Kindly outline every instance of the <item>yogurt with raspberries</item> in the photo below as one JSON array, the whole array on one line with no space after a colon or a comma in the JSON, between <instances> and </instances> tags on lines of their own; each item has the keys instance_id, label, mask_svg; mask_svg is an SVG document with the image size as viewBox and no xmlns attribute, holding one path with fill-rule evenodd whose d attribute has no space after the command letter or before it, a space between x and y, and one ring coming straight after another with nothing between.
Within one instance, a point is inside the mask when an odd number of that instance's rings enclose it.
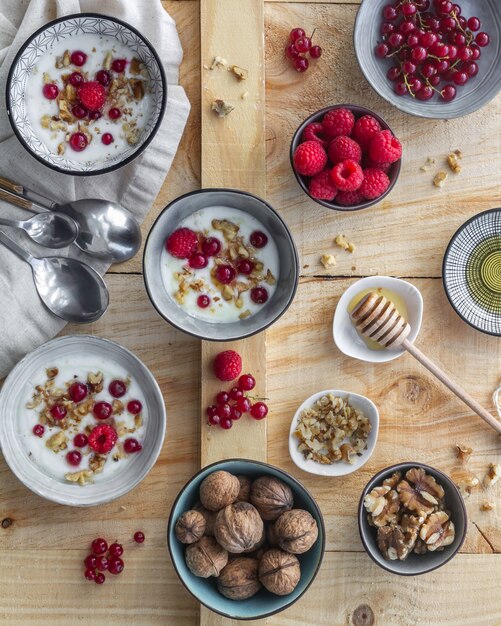
<instances>
[{"instance_id":1,"label":"yogurt with raspberries","mask_svg":"<svg viewBox=\"0 0 501 626\"><path fill-rule=\"evenodd\" d=\"M152 114L152 101L149 88L149 78L146 70L128 47L120 43L113 37L89 33L75 36L69 40L63 39L55 43L50 52L39 58L35 64L26 85L26 113L30 124L46 147L53 153L80 163L104 162L133 148ZM99 117L92 111L75 108L80 105L76 95L66 103L69 114L64 111L62 120L59 101L66 93L65 88L71 75L78 73L82 75L84 82L95 81L98 72L106 92L105 103L98 111ZM70 138L84 126L84 134L89 133L86 146ZM130 85L138 86L140 98L135 96ZM74 80L76 93L82 84ZM66 52L65 66L55 67L62 64ZM121 81L119 90L116 80Z\"/></svg>"},{"instance_id":2,"label":"yogurt with raspberries","mask_svg":"<svg viewBox=\"0 0 501 626\"><path fill-rule=\"evenodd\" d=\"M223 206L211 206L194 212L181 222L176 229L189 229L196 234L198 243L190 258L178 258L168 251L170 236L168 238L161 255L161 270L163 283L170 297L191 316L207 321L228 323L237 322L253 315L269 302L275 291L280 269L278 249L270 233L259 220L241 210Z\"/></svg>"},{"instance_id":3,"label":"yogurt with raspberries","mask_svg":"<svg viewBox=\"0 0 501 626\"><path fill-rule=\"evenodd\" d=\"M103 391L91 394L96 403L105 401L111 404L114 399L108 388L111 381L126 382L126 393L118 399L123 405L123 412L104 420L96 418L92 410L81 418L80 422L76 423L72 420L67 428L63 431L56 421L53 426L46 424L42 427L43 432L40 437L40 413L43 408L43 403L32 408L27 407L32 401L37 385L43 385L47 378L46 370L41 368L34 372L27 382L24 401L20 406L20 414L17 422L18 436L28 456L44 473L58 481L66 483L75 482L76 486L83 483L67 479L67 475L90 469L89 463L95 451L87 444L80 447L75 444L75 437L92 429L97 426L109 424L119 433L116 443L108 453L100 456L106 457L102 471L93 473L88 483L96 483L106 481L121 471L140 451L127 454L124 450L124 441L132 438L142 444L147 420L146 400L138 384L132 379L127 371L116 363L111 366L104 362L97 363L95 359L79 355L58 359L58 363L51 363L48 367L56 367L58 372L54 379L54 388L67 389L67 384L72 381L86 383L89 373L101 372L103 376ZM65 432L67 440L67 447L56 452L46 444L57 432ZM78 465L72 465L67 458L67 454L76 451L80 453L81 459ZM135 414L126 409L132 399L137 403L131 406Z\"/></svg>"}]
</instances>

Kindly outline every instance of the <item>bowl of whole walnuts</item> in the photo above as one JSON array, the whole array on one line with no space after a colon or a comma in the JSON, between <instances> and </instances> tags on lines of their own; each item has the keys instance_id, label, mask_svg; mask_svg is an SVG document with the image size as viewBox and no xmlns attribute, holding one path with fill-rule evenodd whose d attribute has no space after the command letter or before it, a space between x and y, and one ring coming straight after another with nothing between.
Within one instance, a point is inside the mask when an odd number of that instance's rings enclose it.
<instances>
[{"instance_id":1,"label":"bowl of whole walnuts","mask_svg":"<svg viewBox=\"0 0 501 626\"><path fill-rule=\"evenodd\" d=\"M282 611L296 601L311 585L320 567L325 549L325 530L321 512L313 497L298 481L281 469L262 462L242 459L233 459L215 463L201 470L182 489L172 508L168 526L168 545L174 568L185 587L199 601L210 609L224 616L236 619L258 619Z\"/></svg>"}]
</instances>

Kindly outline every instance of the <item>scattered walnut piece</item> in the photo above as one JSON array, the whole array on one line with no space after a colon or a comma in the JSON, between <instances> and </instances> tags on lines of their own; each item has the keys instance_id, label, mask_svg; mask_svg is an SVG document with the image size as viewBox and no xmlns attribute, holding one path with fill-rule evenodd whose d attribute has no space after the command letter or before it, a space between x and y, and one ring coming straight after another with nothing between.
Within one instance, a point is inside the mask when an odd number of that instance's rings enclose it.
<instances>
[{"instance_id":1,"label":"scattered walnut piece","mask_svg":"<svg viewBox=\"0 0 501 626\"><path fill-rule=\"evenodd\" d=\"M68 438L63 430L60 430L49 438L46 442L46 446L54 452L57 453L67 448L67 444Z\"/></svg>"},{"instance_id":2,"label":"scattered walnut piece","mask_svg":"<svg viewBox=\"0 0 501 626\"><path fill-rule=\"evenodd\" d=\"M435 176L433 180L433 183L435 187L441 188L443 187L448 176L447 172L440 170Z\"/></svg>"},{"instance_id":3,"label":"scattered walnut piece","mask_svg":"<svg viewBox=\"0 0 501 626\"><path fill-rule=\"evenodd\" d=\"M82 470L72 473L66 473L65 478L70 482L77 483L82 486L89 483L93 483L93 472L90 470Z\"/></svg>"},{"instance_id":4,"label":"scattered walnut piece","mask_svg":"<svg viewBox=\"0 0 501 626\"><path fill-rule=\"evenodd\" d=\"M436 164L436 159L432 157L428 157L425 162L420 168L421 171L426 172L430 170L432 166Z\"/></svg>"},{"instance_id":5,"label":"scattered walnut piece","mask_svg":"<svg viewBox=\"0 0 501 626\"><path fill-rule=\"evenodd\" d=\"M449 167L452 171L453 172L457 174L461 171L461 166L459 162L460 157L457 153L462 154L458 151L457 151L450 153L447 157L447 162L449 166Z\"/></svg>"},{"instance_id":6,"label":"scattered walnut piece","mask_svg":"<svg viewBox=\"0 0 501 626\"><path fill-rule=\"evenodd\" d=\"M337 246L347 251L348 252L352 253L356 250L356 246L352 243L347 240L345 235L341 234L338 234L335 239L334 242Z\"/></svg>"},{"instance_id":7,"label":"scattered walnut piece","mask_svg":"<svg viewBox=\"0 0 501 626\"><path fill-rule=\"evenodd\" d=\"M325 269L336 265L337 261L336 262L336 257L333 255L327 254L323 254L320 259L321 264L323 265Z\"/></svg>"},{"instance_id":8,"label":"scattered walnut piece","mask_svg":"<svg viewBox=\"0 0 501 626\"><path fill-rule=\"evenodd\" d=\"M495 503L491 501L486 500L480 505L480 509L485 512L493 510L495 507Z\"/></svg>"},{"instance_id":9,"label":"scattered walnut piece","mask_svg":"<svg viewBox=\"0 0 501 626\"><path fill-rule=\"evenodd\" d=\"M140 59L134 57L131 62L129 68L130 73L134 75L136 75L140 73L143 68L143 65Z\"/></svg>"},{"instance_id":10,"label":"scattered walnut piece","mask_svg":"<svg viewBox=\"0 0 501 626\"><path fill-rule=\"evenodd\" d=\"M458 444L457 443L455 447L456 450L456 454L457 458L466 463L469 459L473 451L474 450L470 447L464 445Z\"/></svg>"},{"instance_id":11,"label":"scattered walnut piece","mask_svg":"<svg viewBox=\"0 0 501 626\"><path fill-rule=\"evenodd\" d=\"M479 485L479 480L471 471L464 469L460 469L452 472L451 476L454 482L458 488L463 498L469 497L473 489Z\"/></svg>"},{"instance_id":12,"label":"scattered walnut piece","mask_svg":"<svg viewBox=\"0 0 501 626\"><path fill-rule=\"evenodd\" d=\"M487 472L483 480L483 485L486 489L489 488L499 481L501 477L501 464L497 464L491 463Z\"/></svg>"},{"instance_id":13,"label":"scattered walnut piece","mask_svg":"<svg viewBox=\"0 0 501 626\"><path fill-rule=\"evenodd\" d=\"M228 61L224 58L220 56L215 56L211 65L209 69L212 70L216 68L221 69L227 69L228 67Z\"/></svg>"},{"instance_id":14,"label":"scattered walnut piece","mask_svg":"<svg viewBox=\"0 0 501 626\"><path fill-rule=\"evenodd\" d=\"M46 368L46 375L48 379L53 379L58 375L59 371L57 367Z\"/></svg>"},{"instance_id":15,"label":"scattered walnut piece","mask_svg":"<svg viewBox=\"0 0 501 626\"><path fill-rule=\"evenodd\" d=\"M219 117L223 118L230 114L234 110L234 106L228 103L227 103L220 99L215 99L212 104L212 110L216 112Z\"/></svg>"},{"instance_id":16,"label":"scattered walnut piece","mask_svg":"<svg viewBox=\"0 0 501 626\"><path fill-rule=\"evenodd\" d=\"M240 97L243 100L247 99L248 95L248 93L250 92L246 91L242 93Z\"/></svg>"},{"instance_id":17,"label":"scattered walnut piece","mask_svg":"<svg viewBox=\"0 0 501 626\"><path fill-rule=\"evenodd\" d=\"M247 70L235 65L232 65L230 69L233 73L234 74L235 74L239 81L247 80L248 76L248 70Z\"/></svg>"},{"instance_id":18,"label":"scattered walnut piece","mask_svg":"<svg viewBox=\"0 0 501 626\"><path fill-rule=\"evenodd\" d=\"M244 319L248 318L251 314L250 310L247 309L247 310L243 312L239 315L239 319L243 320Z\"/></svg>"}]
</instances>

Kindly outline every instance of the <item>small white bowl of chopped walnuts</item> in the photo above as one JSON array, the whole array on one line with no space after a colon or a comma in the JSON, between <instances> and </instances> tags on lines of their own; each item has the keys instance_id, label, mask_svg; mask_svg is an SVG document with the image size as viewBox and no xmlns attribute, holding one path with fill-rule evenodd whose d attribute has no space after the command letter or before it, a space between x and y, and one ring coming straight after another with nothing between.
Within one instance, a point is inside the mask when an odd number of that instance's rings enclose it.
<instances>
[{"instance_id":1,"label":"small white bowl of chopped walnuts","mask_svg":"<svg viewBox=\"0 0 501 626\"><path fill-rule=\"evenodd\" d=\"M344 476L357 470L365 464L371 456L376 444L379 426L379 413L377 407L370 399L358 394L341 390L326 390L315 393L303 402L296 412L292 420L289 437L289 452L294 463L303 471L322 476Z\"/></svg>"}]
</instances>

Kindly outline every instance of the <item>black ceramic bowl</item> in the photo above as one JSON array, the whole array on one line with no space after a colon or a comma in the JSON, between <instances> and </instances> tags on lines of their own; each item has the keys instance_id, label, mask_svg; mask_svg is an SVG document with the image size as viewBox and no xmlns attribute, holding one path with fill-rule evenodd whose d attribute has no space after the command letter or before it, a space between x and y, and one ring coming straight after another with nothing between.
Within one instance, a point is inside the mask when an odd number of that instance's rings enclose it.
<instances>
[{"instance_id":1,"label":"black ceramic bowl","mask_svg":"<svg viewBox=\"0 0 501 626\"><path fill-rule=\"evenodd\" d=\"M423 574L439 568L453 558L462 546L467 532L467 514L465 505L462 497L452 480L441 471L424 464L416 462L404 462L386 468L377 473L368 483L362 493L358 508L358 522L360 535L364 548L375 563L385 570L399 575L408 576ZM384 558L377 545L377 529L369 525L367 518L367 512L364 506L364 498L372 489L382 484L383 480L391 476L394 472L399 471L403 474L413 467L421 468L434 478L443 488L445 492L445 504L455 528L455 537L453 542L441 551L428 552L422 555L411 553L406 560L388 560Z\"/></svg>"},{"instance_id":2,"label":"black ceramic bowl","mask_svg":"<svg viewBox=\"0 0 501 626\"><path fill-rule=\"evenodd\" d=\"M377 119L381 126L382 130L392 130L385 120L373 111L361 106L350 104L339 104L322 109L306 118L296 131L292 139L290 150L290 156L291 166L295 176L299 184L305 193L314 201L327 208L339 211L351 211L364 209L372 206L376 204L386 197L392 190L398 178L401 167L401 159L392 164L391 168L388 173L390 183L387 189L380 197L352 206L343 206L335 203L335 199L331 202L324 200L313 198L309 192L308 185L309 178L298 174L295 170L293 164L293 155L295 150L302 141L302 137L304 130L308 124L315 122L320 122L325 114L332 110L342 108L347 108L351 110L357 119L365 115L370 115Z\"/></svg>"}]
</instances>

